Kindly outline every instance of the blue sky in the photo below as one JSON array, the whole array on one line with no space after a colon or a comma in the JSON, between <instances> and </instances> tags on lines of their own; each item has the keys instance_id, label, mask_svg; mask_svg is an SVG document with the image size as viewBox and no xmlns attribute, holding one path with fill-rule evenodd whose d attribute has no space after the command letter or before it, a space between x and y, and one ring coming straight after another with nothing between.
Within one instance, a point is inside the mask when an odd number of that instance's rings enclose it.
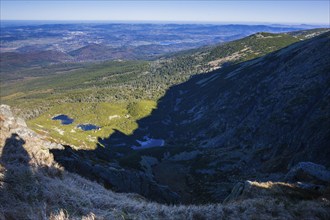
<instances>
[{"instance_id":1,"label":"blue sky","mask_svg":"<svg viewBox=\"0 0 330 220\"><path fill-rule=\"evenodd\" d=\"M1 20L104 20L111 21L122 20L133 21L181 21L186 22L190 21L195 22L253 22L286 23L308 23L329 24L330 17L330 4L328 0L301 1L297 0L285 1L252 1L248 0L242 1L160 1L109 1L105 0L85 1L63 1L39 0L29 1L7 0L1 0Z\"/></svg>"}]
</instances>

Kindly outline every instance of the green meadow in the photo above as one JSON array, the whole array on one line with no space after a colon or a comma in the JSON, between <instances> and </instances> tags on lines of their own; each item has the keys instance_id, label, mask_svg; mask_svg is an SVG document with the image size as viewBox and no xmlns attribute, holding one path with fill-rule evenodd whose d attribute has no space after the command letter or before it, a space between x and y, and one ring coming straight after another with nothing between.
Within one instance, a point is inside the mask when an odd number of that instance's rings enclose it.
<instances>
[{"instance_id":1,"label":"green meadow","mask_svg":"<svg viewBox=\"0 0 330 220\"><path fill-rule=\"evenodd\" d=\"M45 134L64 144L69 144L75 148L84 149L95 149L98 138L109 137L115 129L120 131L127 135L131 134L138 127L137 120L138 120L149 115L154 108L156 108L156 102L148 100L141 100L136 102L124 103L126 102L110 103L66 103L55 106L38 117L28 121L28 125L37 132ZM53 116L64 114L74 119L73 123L68 125L63 125L60 120L52 120ZM99 130L84 131L76 126L80 124L93 124L99 126Z\"/></svg>"}]
</instances>

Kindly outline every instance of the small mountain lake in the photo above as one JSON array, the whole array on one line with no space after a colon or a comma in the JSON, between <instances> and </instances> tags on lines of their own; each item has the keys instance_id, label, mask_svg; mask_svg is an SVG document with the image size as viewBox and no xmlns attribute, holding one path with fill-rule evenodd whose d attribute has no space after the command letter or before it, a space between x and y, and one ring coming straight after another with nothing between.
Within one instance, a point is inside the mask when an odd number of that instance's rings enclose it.
<instances>
[{"instance_id":1,"label":"small mountain lake","mask_svg":"<svg viewBox=\"0 0 330 220\"><path fill-rule=\"evenodd\" d=\"M80 124L76 127L82 129L84 131L96 130L100 129L100 127L92 124Z\"/></svg>"},{"instance_id":2,"label":"small mountain lake","mask_svg":"<svg viewBox=\"0 0 330 220\"><path fill-rule=\"evenodd\" d=\"M64 114L60 114L60 115L55 116L51 119L54 120L60 120L62 125L68 125L73 123L74 119L70 118L69 116ZM93 124L79 124L78 126L77 124L77 128L79 128L84 131L96 130L100 129L100 127Z\"/></svg>"},{"instance_id":3,"label":"small mountain lake","mask_svg":"<svg viewBox=\"0 0 330 220\"><path fill-rule=\"evenodd\" d=\"M66 125L72 124L74 120L75 119L73 119L66 115L62 114L60 115L58 115L52 118L52 120L61 120L61 124Z\"/></svg>"},{"instance_id":4,"label":"small mountain lake","mask_svg":"<svg viewBox=\"0 0 330 220\"><path fill-rule=\"evenodd\" d=\"M146 148L159 147L164 146L165 142L163 139L154 139L146 137L145 139L147 140L143 141L135 140L141 145L139 146L132 146L131 148L134 150L144 149Z\"/></svg>"}]
</instances>

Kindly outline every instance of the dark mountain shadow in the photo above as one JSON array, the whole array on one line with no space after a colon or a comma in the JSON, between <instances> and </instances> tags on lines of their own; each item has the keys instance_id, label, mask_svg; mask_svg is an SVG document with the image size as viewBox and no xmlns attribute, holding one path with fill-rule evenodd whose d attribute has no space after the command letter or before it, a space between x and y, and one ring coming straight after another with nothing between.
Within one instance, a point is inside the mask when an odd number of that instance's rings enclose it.
<instances>
[{"instance_id":1,"label":"dark mountain shadow","mask_svg":"<svg viewBox=\"0 0 330 220\"><path fill-rule=\"evenodd\" d=\"M0 161L1 166L5 171L4 176L0 179L2 179L3 184L0 188L0 203L3 209L9 211L4 213L5 219L22 219L26 218L26 213L30 212L29 207L19 205L22 203L31 204L38 203L38 201L42 195L42 190L37 181L33 172L30 167L29 162L31 159L29 155L23 146L25 144L25 140L15 133L13 133L10 138L7 138L4 147L3 145ZM12 209L16 210L13 213Z\"/></svg>"},{"instance_id":2,"label":"dark mountain shadow","mask_svg":"<svg viewBox=\"0 0 330 220\"><path fill-rule=\"evenodd\" d=\"M121 130L114 129L114 132L108 137L110 138L98 138L98 142L100 146L101 145L105 147L107 146L118 147L131 146L138 143L136 141L132 136L129 136L120 131ZM122 141L125 140L124 142Z\"/></svg>"},{"instance_id":3,"label":"dark mountain shadow","mask_svg":"<svg viewBox=\"0 0 330 220\"><path fill-rule=\"evenodd\" d=\"M58 210L64 209L68 210L68 214L76 213L76 210L70 208L66 203L62 204L55 201L50 201L51 197L48 195L53 192L48 192L49 189L47 185L49 180L51 184L53 178L56 183L56 178L62 178L63 170L59 169L55 166L49 166L45 164L36 164L35 157L33 161L28 151L31 146L25 147L26 142L33 143L33 139L29 139L25 140L16 133L12 133L11 136L6 139L4 145L0 147L0 219L16 220L27 219L45 219L53 214L58 213ZM34 155L40 159L44 155Z\"/></svg>"},{"instance_id":4,"label":"dark mountain shadow","mask_svg":"<svg viewBox=\"0 0 330 220\"><path fill-rule=\"evenodd\" d=\"M0 160L2 165L6 167L7 166L14 165L29 166L30 157L29 156L27 152L24 148L23 145L25 144L25 140L21 138L18 134L14 133L13 133L10 138L7 138L4 146L2 152Z\"/></svg>"},{"instance_id":5,"label":"dark mountain shadow","mask_svg":"<svg viewBox=\"0 0 330 220\"><path fill-rule=\"evenodd\" d=\"M165 95L158 100L157 107L147 116L137 121L138 127L131 135L127 135L118 130L113 133L107 138L99 138L98 142L106 147L123 146L130 147L135 146L139 147L137 140L143 141L147 138L161 139L165 140L165 145L168 146L186 145L191 141L196 141L195 134L191 132L192 127L180 125L187 118L185 106L182 109L177 106L183 101L189 101L191 91L197 91L200 89L198 83L209 78L215 77L219 74L223 75L239 67L241 64L224 65L221 70L216 70L198 75L195 75L185 82L172 86L166 91ZM206 104L212 105L212 101ZM203 138L203 134L201 134L200 140ZM191 99L192 105L195 100Z\"/></svg>"}]
</instances>

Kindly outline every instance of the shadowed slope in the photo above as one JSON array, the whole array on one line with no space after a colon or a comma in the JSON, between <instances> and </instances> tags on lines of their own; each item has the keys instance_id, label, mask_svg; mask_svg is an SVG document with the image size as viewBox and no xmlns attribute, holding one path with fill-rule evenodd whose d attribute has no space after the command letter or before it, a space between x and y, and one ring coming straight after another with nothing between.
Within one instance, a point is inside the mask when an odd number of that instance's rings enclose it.
<instances>
[{"instance_id":1,"label":"shadowed slope","mask_svg":"<svg viewBox=\"0 0 330 220\"><path fill-rule=\"evenodd\" d=\"M140 139L146 135L156 138L163 138L168 145L187 145L213 149L237 146L241 150L246 150L249 155L240 159L246 163L254 161L255 166L263 162L263 168L271 168L271 162L277 158L283 158L283 166L293 164L303 160L308 160L328 165L330 139L329 120L330 80L329 76L330 68L330 55L328 49L330 45L330 31L318 37L294 44L279 51L257 59L229 67L207 74L194 77L185 83L172 87L159 102L157 107L149 117L141 119L138 123L139 127L129 139Z\"/></svg>"},{"instance_id":2,"label":"shadowed slope","mask_svg":"<svg viewBox=\"0 0 330 220\"><path fill-rule=\"evenodd\" d=\"M187 196L187 203L218 201L225 199L236 182L244 179L283 181L288 170L299 162L309 161L329 166L329 130L330 94L329 87L330 58L328 50L330 43L330 33L329 32L315 38L297 43L278 51L254 60L226 67L218 71L193 77L189 81L170 88L150 116L139 120L139 127L133 135L127 136L117 131L108 138L99 140L105 148L99 146L95 152L77 151L78 157L77 161L90 161L88 166L94 168L93 161L103 160L107 167L111 162L135 170L143 170L151 175L161 185L171 184L171 172L154 174L158 170L163 170L164 164L169 163L184 170L176 183L169 186L172 191ZM165 140L165 147L135 151L129 148L138 144L135 140L142 140L145 136ZM56 157L62 163L66 156L58 150ZM149 165L143 165L146 156L152 158ZM192 154L197 150L196 156L186 159L184 154Z\"/></svg>"}]
</instances>

